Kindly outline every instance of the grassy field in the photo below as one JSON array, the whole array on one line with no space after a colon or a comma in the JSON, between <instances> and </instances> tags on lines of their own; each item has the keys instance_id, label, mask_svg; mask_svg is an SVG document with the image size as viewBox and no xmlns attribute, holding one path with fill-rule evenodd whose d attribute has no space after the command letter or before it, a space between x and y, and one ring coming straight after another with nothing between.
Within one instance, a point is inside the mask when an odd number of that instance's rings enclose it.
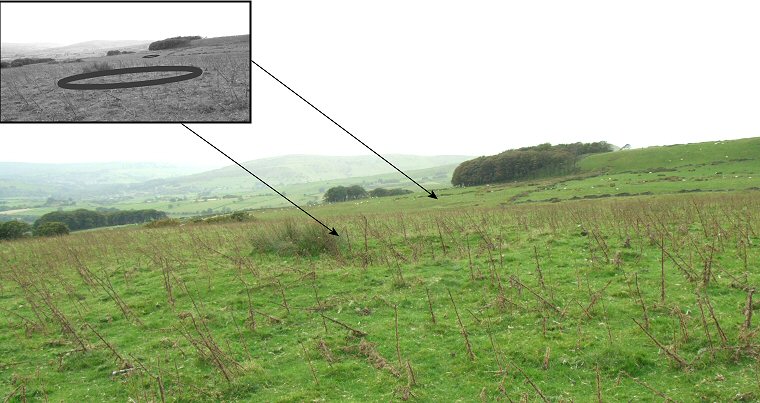
<instances>
[{"instance_id":1,"label":"grassy field","mask_svg":"<svg viewBox=\"0 0 760 403\"><path fill-rule=\"evenodd\" d=\"M51 64L36 64L3 69L0 96L2 111L1 122L22 121L214 121L250 121L250 82L249 35L230 37L194 40L189 47L156 51L140 51L133 54L85 58L75 62L58 62ZM201 68L205 71L200 77L186 81L157 86L95 91L78 91L61 89L55 84L59 79L82 72L96 63L106 63L112 68L164 65L188 65ZM159 78L162 73L142 73L99 79L105 82L132 81ZM147 54L159 54L156 58L143 59Z\"/></svg>"},{"instance_id":2,"label":"grassy field","mask_svg":"<svg viewBox=\"0 0 760 403\"><path fill-rule=\"evenodd\" d=\"M1 244L0 319L0 397L73 401L122 400L381 400L577 400L756 400L760 395L757 324L750 315L760 307L750 297L758 282L760 199L755 191L524 204L511 206L407 210L386 198L384 211L365 214L358 206L349 215L342 204L319 209L342 234L337 240L292 210L282 210L242 224L184 226L162 229L126 228L78 233L62 238L24 240Z\"/></svg>"},{"instance_id":3,"label":"grassy field","mask_svg":"<svg viewBox=\"0 0 760 403\"><path fill-rule=\"evenodd\" d=\"M101 401L294 401L317 400L374 401L405 400L434 401L757 401L760 397L760 329L755 291L760 281L760 193L758 189L758 139L670 147L658 155L647 149L596 156L575 176L485 187L437 189L439 201L420 194L307 207L310 212L341 233L337 239L294 208L255 210L251 221L224 224L188 223L163 228L125 227L79 232L60 238L36 238L0 243L0 397L6 400ZM236 209L255 197L203 201L218 210L224 202ZM304 186L301 196L315 190Z\"/></svg>"}]
</instances>

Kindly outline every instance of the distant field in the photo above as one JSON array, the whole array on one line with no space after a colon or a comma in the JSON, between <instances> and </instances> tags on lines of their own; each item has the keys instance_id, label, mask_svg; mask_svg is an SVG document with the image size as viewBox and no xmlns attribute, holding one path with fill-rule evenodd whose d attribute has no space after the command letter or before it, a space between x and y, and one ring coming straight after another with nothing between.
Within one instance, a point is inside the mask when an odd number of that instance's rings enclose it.
<instances>
[{"instance_id":1,"label":"distant field","mask_svg":"<svg viewBox=\"0 0 760 403\"><path fill-rule=\"evenodd\" d=\"M58 121L75 122L98 121L211 121L243 122L250 120L250 70L249 35L238 36L197 40L188 47L155 51L139 51L133 54L84 58L81 62L46 64L36 64L3 69L0 90L1 122L26 121ZM55 84L59 79L83 72L85 68L96 63L107 63L112 68L183 65L199 67L204 70L203 75L191 80L155 86L123 89L82 91L61 89ZM135 81L163 77L158 73L144 73L139 75L125 75L101 78L101 82ZM158 53L159 57L146 59L142 56Z\"/></svg>"},{"instance_id":2,"label":"distant field","mask_svg":"<svg viewBox=\"0 0 760 403\"><path fill-rule=\"evenodd\" d=\"M470 192L444 197L446 209L427 198L383 201L383 209L368 209L368 204L341 203L314 210L342 235L335 239L294 208L255 214L252 221L225 225L191 224L160 229L136 227L80 232L62 238L35 238L0 244L0 397L12 401L527 401L756 401L760 395L758 380L760 345L757 316L760 305L751 299L760 281L757 265L760 253L758 192L657 196L537 203L482 208Z\"/></svg>"}]
</instances>

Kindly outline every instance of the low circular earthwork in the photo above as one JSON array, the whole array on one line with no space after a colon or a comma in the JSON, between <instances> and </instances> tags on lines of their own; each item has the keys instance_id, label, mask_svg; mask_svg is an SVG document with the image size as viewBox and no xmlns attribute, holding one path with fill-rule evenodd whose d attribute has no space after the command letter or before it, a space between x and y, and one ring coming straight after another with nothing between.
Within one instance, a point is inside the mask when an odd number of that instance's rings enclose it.
<instances>
[{"instance_id":1,"label":"low circular earthwork","mask_svg":"<svg viewBox=\"0 0 760 403\"><path fill-rule=\"evenodd\" d=\"M198 77L204 72L201 69L193 66L149 66L147 67L138 67L115 69L78 74L66 77L58 81L57 84L60 88L76 90L99 90L131 88L160 85L188 80ZM184 72L188 74L156 79L136 81L111 83L80 84L74 82L93 78L138 73L148 73L151 72Z\"/></svg>"}]
</instances>

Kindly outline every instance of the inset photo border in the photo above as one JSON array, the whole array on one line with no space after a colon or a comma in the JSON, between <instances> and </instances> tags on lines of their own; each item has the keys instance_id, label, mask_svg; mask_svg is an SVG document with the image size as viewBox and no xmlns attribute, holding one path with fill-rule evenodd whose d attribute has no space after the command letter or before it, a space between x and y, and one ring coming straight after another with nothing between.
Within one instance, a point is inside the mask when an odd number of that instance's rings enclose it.
<instances>
[{"instance_id":1,"label":"inset photo border","mask_svg":"<svg viewBox=\"0 0 760 403\"><path fill-rule=\"evenodd\" d=\"M0 1L0 62L0 123L251 123L252 109L252 53L252 1L98 1L94 2Z\"/></svg>"}]
</instances>

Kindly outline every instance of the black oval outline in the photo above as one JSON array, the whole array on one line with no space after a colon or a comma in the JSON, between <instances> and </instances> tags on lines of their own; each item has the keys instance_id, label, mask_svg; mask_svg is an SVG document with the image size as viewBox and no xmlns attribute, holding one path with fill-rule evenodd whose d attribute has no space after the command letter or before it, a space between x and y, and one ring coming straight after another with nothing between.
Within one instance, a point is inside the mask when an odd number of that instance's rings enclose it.
<instances>
[{"instance_id":1,"label":"black oval outline","mask_svg":"<svg viewBox=\"0 0 760 403\"><path fill-rule=\"evenodd\" d=\"M70 76L59 80L57 84L60 88L76 90L99 90L129 88L133 88L147 86L159 85L183 81L195 78L201 75L204 72L199 68L192 66L150 66L146 67L137 67L108 70L85 73ZM72 82L91 78L134 73L144 73L146 72L188 72L188 74L158 79L138 81L114 83L94 84L71 84Z\"/></svg>"}]
</instances>

